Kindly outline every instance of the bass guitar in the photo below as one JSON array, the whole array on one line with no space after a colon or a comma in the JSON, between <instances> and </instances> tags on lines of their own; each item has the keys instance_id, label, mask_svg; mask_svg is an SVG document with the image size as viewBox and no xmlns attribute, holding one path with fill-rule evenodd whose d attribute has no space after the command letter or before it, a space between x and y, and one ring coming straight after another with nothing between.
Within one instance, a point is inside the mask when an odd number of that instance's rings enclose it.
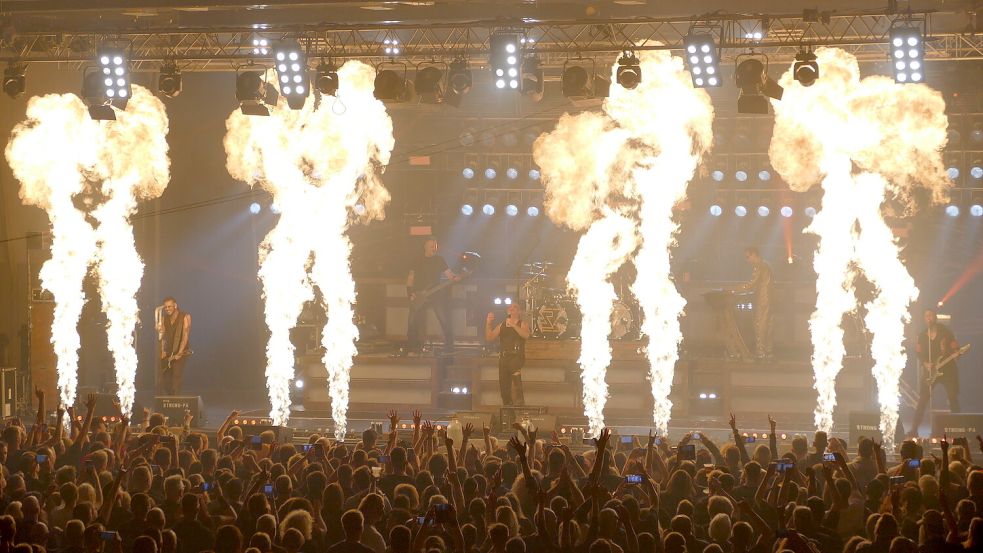
<instances>
[{"instance_id":1,"label":"bass guitar","mask_svg":"<svg viewBox=\"0 0 983 553\"><path fill-rule=\"evenodd\" d=\"M414 296L410 301L410 309L415 310L423 307L432 296L455 283L467 279L474 271L469 268L463 268L459 274L460 278L456 280L447 279L422 291L416 292Z\"/></svg>"},{"instance_id":2,"label":"bass guitar","mask_svg":"<svg viewBox=\"0 0 983 553\"><path fill-rule=\"evenodd\" d=\"M966 344L937 363L931 364L928 367L928 372L925 378L931 390L938 379L944 376L944 372L939 369L969 351L971 344Z\"/></svg>"},{"instance_id":3,"label":"bass guitar","mask_svg":"<svg viewBox=\"0 0 983 553\"><path fill-rule=\"evenodd\" d=\"M182 358L187 357L193 354L193 350L188 349L177 354L173 355L168 358L166 363L165 370L170 370L172 367L172 363Z\"/></svg>"}]
</instances>

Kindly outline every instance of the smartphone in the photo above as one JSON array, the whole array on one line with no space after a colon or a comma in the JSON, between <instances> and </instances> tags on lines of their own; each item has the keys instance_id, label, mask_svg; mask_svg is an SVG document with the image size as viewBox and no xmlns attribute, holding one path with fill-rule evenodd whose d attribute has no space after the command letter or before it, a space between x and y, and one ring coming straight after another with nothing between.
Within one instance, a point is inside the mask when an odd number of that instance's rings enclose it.
<instances>
[{"instance_id":1,"label":"smartphone","mask_svg":"<svg viewBox=\"0 0 983 553\"><path fill-rule=\"evenodd\" d=\"M418 516L417 519L417 525L422 526L426 523L426 517L424 516Z\"/></svg>"},{"instance_id":2,"label":"smartphone","mask_svg":"<svg viewBox=\"0 0 983 553\"><path fill-rule=\"evenodd\" d=\"M252 449L258 450L262 448L262 440L261 436L251 436L250 442Z\"/></svg>"},{"instance_id":3,"label":"smartphone","mask_svg":"<svg viewBox=\"0 0 983 553\"><path fill-rule=\"evenodd\" d=\"M159 465L153 464L150 467L153 475L159 475L161 474L161 470Z\"/></svg>"},{"instance_id":4,"label":"smartphone","mask_svg":"<svg viewBox=\"0 0 983 553\"><path fill-rule=\"evenodd\" d=\"M200 487L201 492L207 492L212 490L213 488L213 484L208 482L203 482Z\"/></svg>"},{"instance_id":5,"label":"smartphone","mask_svg":"<svg viewBox=\"0 0 983 553\"><path fill-rule=\"evenodd\" d=\"M390 456L388 455L380 455L378 458L378 462L381 464L386 464L390 462Z\"/></svg>"},{"instance_id":6,"label":"smartphone","mask_svg":"<svg viewBox=\"0 0 983 553\"><path fill-rule=\"evenodd\" d=\"M905 477L900 475L898 476L894 476L890 477L890 485L893 486L903 486L905 483Z\"/></svg>"},{"instance_id":7,"label":"smartphone","mask_svg":"<svg viewBox=\"0 0 983 553\"><path fill-rule=\"evenodd\" d=\"M642 475L638 474L630 474L625 476L625 483L629 484L633 484L637 485L642 483Z\"/></svg>"},{"instance_id":8,"label":"smartphone","mask_svg":"<svg viewBox=\"0 0 983 553\"><path fill-rule=\"evenodd\" d=\"M776 464L777 471L780 473L785 473L789 469L794 468L794 462L789 460L779 460Z\"/></svg>"},{"instance_id":9,"label":"smartphone","mask_svg":"<svg viewBox=\"0 0 983 553\"><path fill-rule=\"evenodd\" d=\"M620 439L620 443L625 444L632 444L635 437L631 436L622 436Z\"/></svg>"},{"instance_id":10,"label":"smartphone","mask_svg":"<svg viewBox=\"0 0 983 553\"><path fill-rule=\"evenodd\" d=\"M118 532L114 531L100 531L100 539L104 541L114 541L118 537Z\"/></svg>"},{"instance_id":11,"label":"smartphone","mask_svg":"<svg viewBox=\"0 0 983 553\"><path fill-rule=\"evenodd\" d=\"M683 445L678 448L677 457L681 460L696 460L696 447L692 444L687 445Z\"/></svg>"},{"instance_id":12,"label":"smartphone","mask_svg":"<svg viewBox=\"0 0 983 553\"><path fill-rule=\"evenodd\" d=\"M663 442L662 438L657 438L654 440L654 444L658 446L660 446L664 443Z\"/></svg>"},{"instance_id":13,"label":"smartphone","mask_svg":"<svg viewBox=\"0 0 983 553\"><path fill-rule=\"evenodd\" d=\"M37 454L36 457L36 461L38 464L45 463L48 461L48 456L43 454Z\"/></svg>"},{"instance_id":14,"label":"smartphone","mask_svg":"<svg viewBox=\"0 0 983 553\"><path fill-rule=\"evenodd\" d=\"M823 461L826 462L836 462L836 457L834 453L824 453L823 457Z\"/></svg>"},{"instance_id":15,"label":"smartphone","mask_svg":"<svg viewBox=\"0 0 983 553\"><path fill-rule=\"evenodd\" d=\"M921 465L921 460L919 459L909 459L906 463L908 468L913 469L919 469ZM39 463L40 461L40 457L42 456L38 456L39 458Z\"/></svg>"},{"instance_id":16,"label":"smartphone","mask_svg":"<svg viewBox=\"0 0 983 553\"><path fill-rule=\"evenodd\" d=\"M264 487L264 494L271 498L274 497L274 489L272 484L265 484Z\"/></svg>"},{"instance_id":17,"label":"smartphone","mask_svg":"<svg viewBox=\"0 0 983 553\"><path fill-rule=\"evenodd\" d=\"M692 435L692 439L697 440L701 440L701 434L698 432L693 432Z\"/></svg>"},{"instance_id":18,"label":"smartphone","mask_svg":"<svg viewBox=\"0 0 983 553\"><path fill-rule=\"evenodd\" d=\"M307 453L314 449L315 445L316 444L303 444L302 447L302 452L306 454Z\"/></svg>"},{"instance_id":19,"label":"smartphone","mask_svg":"<svg viewBox=\"0 0 983 553\"><path fill-rule=\"evenodd\" d=\"M437 504L435 507L435 523L448 523L453 521L453 510L451 504Z\"/></svg>"},{"instance_id":20,"label":"smartphone","mask_svg":"<svg viewBox=\"0 0 983 553\"><path fill-rule=\"evenodd\" d=\"M756 439L754 436L749 436L745 437L745 443L755 443Z\"/></svg>"}]
</instances>

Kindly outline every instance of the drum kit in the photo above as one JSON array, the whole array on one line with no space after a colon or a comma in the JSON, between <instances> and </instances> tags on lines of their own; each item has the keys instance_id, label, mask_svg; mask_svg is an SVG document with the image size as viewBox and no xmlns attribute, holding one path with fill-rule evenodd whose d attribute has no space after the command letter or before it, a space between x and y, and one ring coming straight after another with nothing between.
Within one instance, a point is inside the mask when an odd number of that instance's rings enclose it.
<instances>
[{"instance_id":1,"label":"drum kit","mask_svg":"<svg viewBox=\"0 0 983 553\"><path fill-rule=\"evenodd\" d=\"M521 286L521 297L524 302L524 310L531 315L534 336L549 339L579 339L582 320L581 312L574 296L569 293L563 285L565 278L555 268L555 263L540 261L523 265L523 282ZM639 338L638 324L639 316L638 306L629 292L628 286L622 278L615 278L615 287L619 298L613 304L611 315L611 330L610 339L622 340Z\"/></svg>"}]
</instances>

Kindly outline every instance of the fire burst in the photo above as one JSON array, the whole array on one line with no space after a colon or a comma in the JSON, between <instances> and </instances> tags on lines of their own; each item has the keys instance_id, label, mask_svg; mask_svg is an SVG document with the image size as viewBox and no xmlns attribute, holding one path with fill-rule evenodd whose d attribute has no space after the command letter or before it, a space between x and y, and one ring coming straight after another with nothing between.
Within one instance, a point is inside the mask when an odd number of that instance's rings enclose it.
<instances>
[{"instance_id":1,"label":"fire burst","mask_svg":"<svg viewBox=\"0 0 983 553\"><path fill-rule=\"evenodd\" d=\"M804 191L819 182L824 192L821 210L806 230L821 238L814 262L817 278L817 308L809 321L814 351L812 361L818 398L815 419L817 429L831 430L835 405L835 380L844 359L842 318L858 306L853 283L858 274L867 278L876 288L876 297L866 304L865 324L872 334L871 352L881 411L880 427L884 441L891 445L898 418L900 377L907 360L903 350L904 326L909 319L908 307L919 295L913 280L899 259L900 248L883 216L887 200L899 204L906 213L912 209L911 192L918 186L928 188L936 202L944 201L948 186L940 154L946 142L945 104L941 94L924 85L900 85L881 75L860 79L856 58L840 49L822 47L815 52L824 75L811 87L798 86L788 71L781 79L786 91L781 102L774 102L776 123L770 150L772 164L795 191Z\"/></svg>"},{"instance_id":2,"label":"fire burst","mask_svg":"<svg viewBox=\"0 0 983 553\"><path fill-rule=\"evenodd\" d=\"M74 405L77 384L79 338L77 324L86 300L81 287L91 266L98 276L101 307L107 318L108 347L113 355L120 403L124 413L130 416L134 399L137 358L133 342L138 313L136 299L145 266L136 250L130 216L135 212L138 200L160 197L170 178L166 138L169 123L162 102L146 89L135 85L125 111L116 110L116 122L92 121L82 100L71 94L33 97L27 107L27 120L15 128L5 153L15 176L21 183L20 197L25 204L39 206L47 212L51 223L52 255L39 272L42 284L55 298L52 341L57 358L58 385L61 405Z\"/></svg>"},{"instance_id":3,"label":"fire burst","mask_svg":"<svg viewBox=\"0 0 983 553\"><path fill-rule=\"evenodd\" d=\"M234 177L269 191L281 212L277 224L261 243L259 276L263 285L266 321L269 331L266 373L273 421L278 425L286 424L290 413L289 385L294 376L294 349L289 336L306 302L314 300L314 286L319 290L328 319L322 335L323 362L327 371L336 438L343 439L346 431L350 375L358 332L354 319L355 288L350 268L351 244L345 232L354 218L366 222L384 217L384 208L390 198L379 177L389 159L394 143L391 120L383 104L373 96L375 70L362 62L349 61L338 70L340 84L337 98L322 97L319 106L309 101L302 110L290 110L284 101L271 109L271 117L250 117L234 111L228 119L225 143L228 171ZM357 203L365 207L357 215L354 209Z\"/></svg>"},{"instance_id":4,"label":"fire burst","mask_svg":"<svg viewBox=\"0 0 983 553\"><path fill-rule=\"evenodd\" d=\"M602 429L607 388L604 377L612 356L608 338L612 305L616 297L608 278L625 262L633 259L639 275L631 288L643 310L642 332L650 339L645 351L650 365L650 380L654 403L653 420L658 432L666 432L671 411L669 395L681 334L678 322L685 304L670 277L670 249L679 226L673 219L673 207L685 198L687 185L712 140L713 108L705 91L694 89L681 60L662 51L641 54L643 82L633 91L614 85L601 113L587 113L562 117L556 129L535 142L534 157L542 169L547 191L546 211L552 220L576 230L585 230L567 280L583 313L580 365L582 370L585 411L593 435Z\"/></svg>"}]
</instances>

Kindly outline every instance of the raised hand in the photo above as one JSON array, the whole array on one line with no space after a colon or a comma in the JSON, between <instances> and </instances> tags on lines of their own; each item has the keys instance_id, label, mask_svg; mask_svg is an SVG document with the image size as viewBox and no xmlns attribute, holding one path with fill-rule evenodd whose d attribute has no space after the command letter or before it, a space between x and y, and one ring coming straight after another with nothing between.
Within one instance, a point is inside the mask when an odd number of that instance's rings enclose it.
<instances>
[{"instance_id":1,"label":"raised hand","mask_svg":"<svg viewBox=\"0 0 983 553\"><path fill-rule=\"evenodd\" d=\"M444 439L444 443L446 448L448 449L452 449L453 447L454 442L452 438L445 434Z\"/></svg>"},{"instance_id":2,"label":"raised hand","mask_svg":"<svg viewBox=\"0 0 983 553\"><path fill-rule=\"evenodd\" d=\"M412 418L414 426L418 428L419 428L421 420L422 420L422 415L420 411L418 410L414 410L412 414Z\"/></svg>"},{"instance_id":3,"label":"raised hand","mask_svg":"<svg viewBox=\"0 0 983 553\"><path fill-rule=\"evenodd\" d=\"M388 418L390 422L390 430L395 430L400 420L398 415L395 410L390 410L388 414Z\"/></svg>"},{"instance_id":4,"label":"raised hand","mask_svg":"<svg viewBox=\"0 0 983 553\"><path fill-rule=\"evenodd\" d=\"M777 423L775 419L770 415L772 414L768 414L768 420L771 430L772 433L774 433Z\"/></svg>"},{"instance_id":5,"label":"raised hand","mask_svg":"<svg viewBox=\"0 0 983 553\"><path fill-rule=\"evenodd\" d=\"M519 440L517 436L512 436L509 441L510 446L514 449L520 458L520 459L524 460L526 456L526 445Z\"/></svg>"},{"instance_id":6,"label":"raised hand","mask_svg":"<svg viewBox=\"0 0 983 553\"><path fill-rule=\"evenodd\" d=\"M469 422L469 423L465 424L463 428L462 427L463 441L465 443L467 443L474 430L473 424Z\"/></svg>"},{"instance_id":7,"label":"raised hand","mask_svg":"<svg viewBox=\"0 0 983 553\"><path fill-rule=\"evenodd\" d=\"M98 398L96 394L89 394L87 398L86 404L86 408L90 411L94 410L97 403Z\"/></svg>"},{"instance_id":8,"label":"raised hand","mask_svg":"<svg viewBox=\"0 0 983 553\"><path fill-rule=\"evenodd\" d=\"M737 424L736 417L734 413L730 413L729 420L730 427L733 431L737 431Z\"/></svg>"},{"instance_id":9,"label":"raised hand","mask_svg":"<svg viewBox=\"0 0 983 553\"><path fill-rule=\"evenodd\" d=\"M41 388L35 387L34 393L39 402L43 402L43 401L45 397L45 392Z\"/></svg>"},{"instance_id":10,"label":"raised hand","mask_svg":"<svg viewBox=\"0 0 983 553\"><path fill-rule=\"evenodd\" d=\"M947 439L947 436L944 434L942 439L940 440L939 444L941 449L943 453L947 453L949 449L950 445Z\"/></svg>"},{"instance_id":11,"label":"raised hand","mask_svg":"<svg viewBox=\"0 0 983 553\"><path fill-rule=\"evenodd\" d=\"M607 427L601 430L599 437L595 439L597 451L604 451L610 438L611 434L610 430Z\"/></svg>"}]
</instances>

